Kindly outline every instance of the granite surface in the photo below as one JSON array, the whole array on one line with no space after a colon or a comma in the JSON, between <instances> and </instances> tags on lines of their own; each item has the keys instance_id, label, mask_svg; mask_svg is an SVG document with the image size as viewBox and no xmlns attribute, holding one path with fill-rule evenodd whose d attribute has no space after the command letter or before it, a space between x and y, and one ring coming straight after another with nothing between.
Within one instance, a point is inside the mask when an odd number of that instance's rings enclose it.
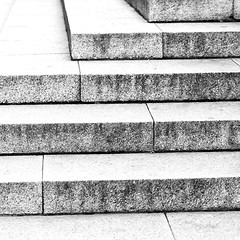
<instances>
[{"instance_id":1,"label":"granite surface","mask_svg":"<svg viewBox=\"0 0 240 240\"><path fill-rule=\"evenodd\" d=\"M129 239L144 240L148 239L157 240L174 240L164 214L119 214L109 215L103 214L99 215L63 216L38 216L10 217L1 217L0 234L1 240L23 240L27 239L36 240L47 240L51 239L68 240L77 240L81 239L96 240L100 238L107 240L131 240Z\"/></svg>"},{"instance_id":2,"label":"granite surface","mask_svg":"<svg viewBox=\"0 0 240 240\"><path fill-rule=\"evenodd\" d=\"M239 82L240 68L229 59L211 60L203 59L205 60L172 60L130 61L80 61L81 77L81 100L84 102L97 102L120 101L172 101L195 100L221 100L240 99L240 86Z\"/></svg>"},{"instance_id":3,"label":"granite surface","mask_svg":"<svg viewBox=\"0 0 240 240\"><path fill-rule=\"evenodd\" d=\"M125 0L129 3L138 11L150 22L188 21L196 21L219 20L223 20L229 18L232 14L233 0L215 0L211 1L203 0L196 0L192 1L184 0L178 1L180 0L172 0L168 1L160 0Z\"/></svg>"},{"instance_id":4,"label":"granite surface","mask_svg":"<svg viewBox=\"0 0 240 240\"><path fill-rule=\"evenodd\" d=\"M236 19L240 19L240 1L238 0L234 0L234 18Z\"/></svg>"},{"instance_id":5,"label":"granite surface","mask_svg":"<svg viewBox=\"0 0 240 240\"><path fill-rule=\"evenodd\" d=\"M42 214L42 157L38 156L14 156L6 157L0 156L0 193L0 215L5 215L12 214L10 215L37 214Z\"/></svg>"},{"instance_id":6,"label":"granite surface","mask_svg":"<svg viewBox=\"0 0 240 240\"><path fill-rule=\"evenodd\" d=\"M163 58L187 58L228 57L236 57L240 56L240 46L239 42L240 36L240 24L235 22L231 23L179 23L157 24L163 32Z\"/></svg>"},{"instance_id":7,"label":"granite surface","mask_svg":"<svg viewBox=\"0 0 240 240\"><path fill-rule=\"evenodd\" d=\"M171 226L173 233L176 237L176 239L181 240L193 240L191 239L200 240L223 240L227 239L238 240L239 238L240 227L239 223L240 213L236 211L231 212L226 211L222 212L208 212L202 213L198 212L194 213L168 213L167 217Z\"/></svg>"},{"instance_id":8,"label":"granite surface","mask_svg":"<svg viewBox=\"0 0 240 240\"><path fill-rule=\"evenodd\" d=\"M240 192L239 187L239 152L234 152L216 153L188 153L144 154L122 154L102 155L66 155L46 156L44 166L44 210L46 214L79 213L127 212L183 211L204 210L226 210L238 209L240 206L239 196Z\"/></svg>"},{"instance_id":9,"label":"granite surface","mask_svg":"<svg viewBox=\"0 0 240 240\"><path fill-rule=\"evenodd\" d=\"M145 105L56 105L30 105L26 106L2 106L0 111L4 115L0 121L0 154L19 153L37 153L92 152L141 152L152 151L153 145L153 124L149 113Z\"/></svg>"},{"instance_id":10,"label":"granite surface","mask_svg":"<svg viewBox=\"0 0 240 240\"><path fill-rule=\"evenodd\" d=\"M240 107L238 102L220 102L218 103L201 103L157 104L149 104L149 107L155 122L155 151L159 152L164 151L184 151L207 150L240 150L240 126L239 111Z\"/></svg>"}]
</instances>

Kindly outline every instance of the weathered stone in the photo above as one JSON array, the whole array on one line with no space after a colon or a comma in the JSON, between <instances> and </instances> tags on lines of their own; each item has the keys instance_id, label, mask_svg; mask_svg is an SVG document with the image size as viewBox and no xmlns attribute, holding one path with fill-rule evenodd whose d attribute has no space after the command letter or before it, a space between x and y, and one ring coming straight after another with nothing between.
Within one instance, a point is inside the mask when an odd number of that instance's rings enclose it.
<instances>
[{"instance_id":1,"label":"weathered stone","mask_svg":"<svg viewBox=\"0 0 240 240\"><path fill-rule=\"evenodd\" d=\"M234 18L236 19L240 19L240 1L238 0L234 0Z\"/></svg>"},{"instance_id":2,"label":"weathered stone","mask_svg":"<svg viewBox=\"0 0 240 240\"><path fill-rule=\"evenodd\" d=\"M143 240L149 239L154 240L174 240L164 214L109 214L111 215L102 214L100 215L77 215L67 216L69 215L61 216L35 216L13 217L1 217L0 233L1 239L6 240L8 239L23 240L31 238L31 240L47 240L51 239L66 240L77 240L81 239L96 240L100 238L108 240L128 240L132 239Z\"/></svg>"},{"instance_id":3,"label":"weathered stone","mask_svg":"<svg viewBox=\"0 0 240 240\"><path fill-rule=\"evenodd\" d=\"M86 6L86 1L73 1L65 0L65 10L67 17L67 21L68 33L70 41L71 51L71 55L73 59L137 59L162 58L162 34L157 26L147 24L143 19L139 18L138 14L131 9L128 4L121 0L113 1L98 1L90 0ZM91 10L97 13L94 18L89 20L88 24L86 26L86 16L81 14L75 15L76 13L72 10L73 8ZM109 16L109 9L124 12L126 11L126 17L122 16L121 18L113 16ZM103 18L106 14L110 18ZM94 4L94 9L91 8Z\"/></svg>"},{"instance_id":4,"label":"weathered stone","mask_svg":"<svg viewBox=\"0 0 240 240\"><path fill-rule=\"evenodd\" d=\"M194 239L195 240L214 240L218 239L225 240L223 239L239 240L239 235L240 223L239 225L240 212L234 211L229 212L225 211L223 212L208 212L202 213L198 212L192 213L168 213L167 217L171 226L173 233L178 240Z\"/></svg>"},{"instance_id":5,"label":"weathered stone","mask_svg":"<svg viewBox=\"0 0 240 240\"><path fill-rule=\"evenodd\" d=\"M188 21L196 21L219 20L223 20L228 18L232 16L232 12L233 0L213 0L209 1L205 0L196 0L192 1L184 0L170 0L166 1L162 0L125 0L129 3L138 11L150 22Z\"/></svg>"},{"instance_id":6,"label":"weathered stone","mask_svg":"<svg viewBox=\"0 0 240 240\"><path fill-rule=\"evenodd\" d=\"M236 22L229 23L173 23L157 24L163 32L163 58L190 58L223 57L236 57L240 56L240 23Z\"/></svg>"},{"instance_id":7,"label":"weathered stone","mask_svg":"<svg viewBox=\"0 0 240 240\"><path fill-rule=\"evenodd\" d=\"M239 197L240 191L239 186L240 182L239 173L239 152L214 152L210 153L180 153L154 154L80 155L46 156L44 167L44 213L49 214L76 213L128 212L180 211L236 209L240 207L240 202Z\"/></svg>"},{"instance_id":8,"label":"weathered stone","mask_svg":"<svg viewBox=\"0 0 240 240\"><path fill-rule=\"evenodd\" d=\"M0 159L0 215L11 214L22 214L42 214L42 157L32 156L17 156L5 157L1 156Z\"/></svg>"},{"instance_id":9,"label":"weathered stone","mask_svg":"<svg viewBox=\"0 0 240 240\"><path fill-rule=\"evenodd\" d=\"M155 151L159 152L164 151L184 151L207 150L240 150L240 106L239 102L216 102L214 103L176 103L166 104L162 103L156 104L149 104L149 108L155 122Z\"/></svg>"},{"instance_id":10,"label":"weathered stone","mask_svg":"<svg viewBox=\"0 0 240 240\"><path fill-rule=\"evenodd\" d=\"M49 105L5 106L0 106L1 117L0 122L0 154L19 153L37 153L41 152L45 153L84 152L121 152L152 151L153 147L153 126L152 119L145 105L141 104L137 105Z\"/></svg>"},{"instance_id":11,"label":"weathered stone","mask_svg":"<svg viewBox=\"0 0 240 240\"><path fill-rule=\"evenodd\" d=\"M136 61L83 61L79 62L81 71L81 100L84 102L97 102L120 101L171 101L194 100L212 100L235 99L240 99L240 67L228 59L221 60L213 59L209 60L206 59L202 60L156 60L146 61L142 60Z\"/></svg>"},{"instance_id":12,"label":"weathered stone","mask_svg":"<svg viewBox=\"0 0 240 240\"><path fill-rule=\"evenodd\" d=\"M80 101L80 79L78 66L76 62L71 62L68 55L49 55L45 56L37 55L32 56L5 56L0 59L1 68L0 71L0 103L32 103L55 102L69 102Z\"/></svg>"}]
</instances>

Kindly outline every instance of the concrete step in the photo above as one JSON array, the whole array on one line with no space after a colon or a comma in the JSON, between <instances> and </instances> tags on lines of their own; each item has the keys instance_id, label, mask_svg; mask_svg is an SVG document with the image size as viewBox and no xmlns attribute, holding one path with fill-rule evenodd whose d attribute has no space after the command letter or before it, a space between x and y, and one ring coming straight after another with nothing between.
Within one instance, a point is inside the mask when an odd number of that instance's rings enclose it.
<instances>
[{"instance_id":1,"label":"concrete step","mask_svg":"<svg viewBox=\"0 0 240 240\"><path fill-rule=\"evenodd\" d=\"M127 3L122 0L106 0L102 1L90 0L87 5L84 0L75 1L69 0L63 0L64 9L69 38L71 55L73 60L110 59L148 59L171 58L193 58L236 57L240 56L240 22L232 22L192 23L148 23L137 14ZM86 27L86 13L91 12L90 18Z\"/></svg>"},{"instance_id":2,"label":"concrete step","mask_svg":"<svg viewBox=\"0 0 240 240\"><path fill-rule=\"evenodd\" d=\"M231 100L240 100L240 59L213 59L189 60L185 59L177 60L119 60L83 61L75 62L70 60L69 55L42 55L20 56L8 56L0 57L0 104L44 103L48 103L113 102L138 102L161 101Z\"/></svg>"},{"instance_id":3,"label":"concrete step","mask_svg":"<svg viewBox=\"0 0 240 240\"><path fill-rule=\"evenodd\" d=\"M239 169L240 157L240 152L198 152L193 153L136 154L96 155L53 155L44 157L43 189L44 195L44 213L48 214L77 213L131 212L182 211L227 210L239 209L240 205L239 195L240 173Z\"/></svg>"},{"instance_id":4,"label":"concrete step","mask_svg":"<svg viewBox=\"0 0 240 240\"><path fill-rule=\"evenodd\" d=\"M203 58L226 57L235 57L240 56L240 22L236 22L218 23L219 22L212 23L209 22L205 23L163 23L155 24L163 31L163 58Z\"/></svg>"},{"instance_id":5,"label":"concrete step","mask_svg":"<svg viewBox=\"0 0 240 240\"><path fill-rule=\"evenodd\" d=\"M165 218L164 214L113 214L109 215L103 214L105 215L83 215L79 216L75 215L55 216L34 216L12 217L0 217L1 224L0 229L0 236L2 240L24 240L28 239L35 240L51 240L55 239L64 240L77 240L81 239L86 240L97 240L101 239L112 240L129 240L133 239L138 240L144 240L148 239L155 240L174 240L166 218Z\"/></svg>"},{"instance_id":6,"label":"concrete step","mask_svg":"<svg viewBox=\"0 0 240 240\"><path fill-rule=\"evenodd\" d=\"M0 120L0 154L20 154L43 153L86 153L135 152L189 151L206 150L240 150L240 130L239 126L240 122L240 102L227 102L154 103L144 104L92 104L72 105L18 105L0 106L1 117Z\"/></svg>"},{"instance_id":7,"label":"concrete step","mask_svg":"<svg viewBox=\"0 0 240 240\"><path fill-rule=\"evenodd\" d=\"M153 150L153 124L152 119L146 105L140 104L126 105L128 104L118 105L108 104L110 105L20 105L0 106L1 117L0 120L0 154L41 153L63 153L86 152L147 152Z\"/></svg>"},{"instance_id":8,"label":"concrete step","mask_svg":"<svg viewBox=\"0 0 240 240\"><path fill-rule=\"evenodd\" d=\"M181 1L177 0L166 1L160 0L155 1L147 0L125 0L130 4L146 18L150 22L159 22L182 21L198 21L221 20L225 20L233 16L233 10L234 0L221 0L223 1L213 0L208 1L202 0L196 0L192 1L182 0Z\"/></svg>"},{"instance_id":9,"label":"concrete step","mask_svg":"<svg viewBox=\"0 0 240 240\"><path fill-rule=\"evenodd\" d=\"M147 104L154 120L154 147L156 152L169 151L188 151L211 150L229 150L240 149L240 102L201 102L203 103L196 102L194 103L169 103L161 104L163 103Z\"/></svg>"},{"instance_id":10,"label":"concrete step","mask_svg":"<svg viewBox=\"0 0 240 240\"><path fill-rule=\"evenodd\" d=\"M74 1L70 0L63 0L64 9L69 38L71 55L73 59L129 59L162 58L162 34L157 26L149 24L136 13L127 3L122 0L107 0L101 1L91 0L86 4L85 0ZM86 18L88 19L87 24L86 23Z\"/></svg>"},{"instance_id":11,"label":"concrete step","mask_svg":"<svg viewBox=\"0 0 240 240\"><path fill-rule=\"evenodd\" d=\"M235 100L240 99L240 59L210 59L192 60L183 59L179 60L141 60L109 61L105 60L97 61L79 61L81 76L81 101L86 102L102 102L153 101L168 101L223 100Z\"/></svg>"}]
</instances>

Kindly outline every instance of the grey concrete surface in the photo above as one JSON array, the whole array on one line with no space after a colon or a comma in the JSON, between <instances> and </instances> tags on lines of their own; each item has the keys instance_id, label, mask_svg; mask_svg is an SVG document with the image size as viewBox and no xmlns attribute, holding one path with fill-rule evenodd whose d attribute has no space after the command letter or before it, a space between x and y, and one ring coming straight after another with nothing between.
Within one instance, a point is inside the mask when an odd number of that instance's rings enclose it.
<instances>
[{"instance_id":1,"label":"grey concrete surface","mask_svg":"<svg viewBox=\"0 0 240 240\"><path fill-rule=\"evenodd\" d=\"M206 23L168 23L156 24L163 32L163 58L205 58L212 57L210 58L219 57L239 57L240 53L240 22L227 22L223 23L211 22Z\"/></svg>"},{"instance_id":2,"label":"grey concrete surface","mask_svg":"<svg viewBox=\"0 0 240 240\"><path fill-rule=\"evenodd\" d=\"M152 151L153 145L153 126L152 119L145 104L128 105L115 105L111 104L105 105L61 105L22 105L0 106L1 117L0 120L0 154L19 153L39 153L90 152L123 152Z\"/></svg>"},{"instance_id":3,"label":"grey concrete surface","mask_svg":"<svg viewBox=\"0 0 240 240\"><path fill-rule=\"evenodd\" d=\"M135 13L127 3L121 0L107 1L101 2L93 0L89 1L87 5L84 0L74 1L64 0L66 14L68 19L69 37L71 40L71 55L73 59L123 59L162 58L162 32L154 25L150 25ZM87 25L85 24L86 14L81 15L81 14L76 15L75 9L81 9L81 12L96 12L92 20L91 18ZM115 10L116 15L112 15L108 14ZM102 17L106 15L109 18ZM120 16L117 16L120 11Z\"/></svg>"},{"instance_id":4,"label":"grey concrete surface","mask_svg":"<svg viewBox=\"0 0 240 240\"><path fill-rule=\"evenodd\" d=\"M0 63L1 67L0 72L0 103L27 103L62 102L67 102L80 101L80 79L78 65L76 62L71 62L68 54L66 55L55 54L51 55L32 55L4 56L0 57Z\"/></svg>"},{"instance_id":5,"label":"grey concrete surface","mask_svg":"<svg viewBox=\"0 0 240 240\"><path fill-rule=\"evenodd\" d=\"M234 0L234 18L239 20L240 18L240 1L238 0Z\"/></svg>"},{"instance_id":6,"label":"grey concrete surface","mask_svg":"<svg viewBox=\"0 0 240 240\"><path fill-rule=\"evenodd\" d=\"M233 240L238 240L240 233L240 226L239 222L240 216L240 212L237 211L233 212L216 212L202 213L198 212L194 213L168 213L167 215L168 219L173 231L174 236L176 240L217 240L215 239L222 240L230 239Z\"/></svg>"},{"instance_id":7,"label":"grey concrete surface","mask_svg":"<svg viewBox=\"0 0 240 240\"><path fill-rule=\"evenodd\" d=\"M42 156L1 156L0 159L0 215L15 214L13 215L24 214L42 214Z\"/></svg>"},{"instance_id":8,"label":"grey concrete surface","mask_svg":"<svg viewBox=\"0 0 240 240\"><path fill-rule=\"evenodd\" d=\"M197 21L218 20L222 20L227 19L232 16L232 12L233 0L213 0L209 1L203 0L196 0L192 1L184 0L179 1L177 0L166 1L160 0L125 0L129 3L138 11L150 22L158 22L181 21Z\"/></svg>"},{"instance_id":9,"label":"grey concrete surface","mask_svg":"<svg viewBox=\"0 0 240 240\"><path fill-rule=\"evenodd\" d=\"M173 238L165 218L163 214L119 214L115 215L106 215L56 216L44 216L38 217L34 216L28 217L13 217L9 218L5 217L0 217L1 224L0 227L0 239L5 240L13 239L16 240L48 240L52 239L67 240L77 240L81 239L96 240L100 239L113 240L143 240L147 239L158 240L173 240Z\"/></svg>"},{"instance_id":10,"label":"grey concrete surface","mask_svg":"<svg viewBox=\"0 0 240 240\"><path fill-rule=\"evenodd\" d=\"M239 125L240 119L240 106L239 102L206 102L204 103L170 103L148 104L151 113L155 122L155 151L177 151L214 150L240 150L240 129Z\"/></svg>"},{"instance_id":11,"label":"grey concrete surface","mask_svg":"<svg viewBox=\"0 0 240 240\"><path fill-rule=\"evenodd\" d=\"M215 59L189 60L184 59L180 60L153 60L109 61L79 61L81 74L81 100L84 102L132 101L172 101L195 100L221 100L240 99L240 67L230 59Z\"/></svg>"},{"instance_id":12,"label":"grey concrete surface","mask_svg":"<svg viewBox=\"0 0 240 240\"><path fill-rule=\"evenodd\" d=\"M119 212L140 212L171 211L181 211L234 209L240 207L239 194L239 168L240 152L207 152L205 153L184 153L138 154L96 155L69 155L45 156L44 169L44 213L49 214L76 213Z\"/></svg>"}]
</instances>

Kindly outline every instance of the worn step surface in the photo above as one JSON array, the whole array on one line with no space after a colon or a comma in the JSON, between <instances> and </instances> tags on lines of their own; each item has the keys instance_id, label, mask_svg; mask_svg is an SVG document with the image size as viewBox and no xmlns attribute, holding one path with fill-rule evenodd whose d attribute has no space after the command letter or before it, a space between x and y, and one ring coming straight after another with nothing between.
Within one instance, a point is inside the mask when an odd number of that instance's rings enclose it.
<instances>
[{"instance_id":1,"label":"worn step surface","mask_svg":"<svg viewBox=\"0 0 240 240\"><path fill-rule=\"evenodd\" d=\"M239 176L240 152L205 152L201 153L182 153L148 154L86 155L67 155L45 156L44 159L43 189L44 195L44 213L49 214L72 213L123 212L139 212L172 211L215 210L226 210L239 209L240 205L239 194L239 188L240 180Z\"/></svg>"},{"instance_id":2,"label":"worn step surface","mask_svg":"<svg viewBox=\"0 0 240 240\"><path fill-rule=\"evenodd\" d=\"M0 215L11 215L38 214L42 214L43 209L42 208L42 164L43 158L40 156L1 156L0 159ZM0 239L1 237L1 231L0 233Z\"/></svg>"},{"instance_id":3,"label":"worn step surface","mask_svg":"<svg viewBox=\"0 0 240 240\"><path fill-rule=\"evenodd\" d=\"M155 151L188 151L211 150L223 150L221 149L229 150L240 149L240 102L194 102L192 103L156 103L148 104L149 109L153 117L155 124L154 133Z\"/></svg>"},{"instance_id":4,"label":"worn step surface","mask_svg":"<svg viewBox=\"0 0 240 240\"><path fill-rule=\"evenodd\" d=\"M112 215L102 215L60 216L44 216L4 217L0 217L1 224L0 229L0 238L3 240L23 240L27 239L36 240L47 240L51 239L68 240L76 240L83 239L96 240L100 239L113 240L132 240L130 239L143 240L151 239L154 240L174 240L164 214L116 214Z\"/></svg>"},{"instance_id":5,"label":"worn step surface","mask_svg":"<svg viewBox=\"0 0 240 240\"><path fill-rule=\"evenodd\" d=\"M107 105L18 105L0 106L1 117L0 120L0 154L19 153L58 153L65 152L69 153L74 152L140 152L152 151L153 147L153 126L152 119L146 105L142 104L128 105L116 105L111 104Z\"/></svg>"},{"instance_id":6,"label":"worn step surface","mask_svg":"<svg viewBox=\"0 0 240 240\"><path fill-rule=\"evenodd\" d=\"M87 4L83 1L64 0L66 20L69 38L71 55L73 59L89 60L92 59L145 59L168 58L195 58L236 57L240 57L240 22L235 22L175 23L148 23L139 16L131 8L127 3L121 0L114 0L110 2L108 0L100 1L92 0ZM87 26L85 24L86 12L96 11ZM112 10L117 14L112 16ZM92 10L93 6L97 10ZM123 12L127 12L125 17Z\"/></svg>"},{"instance_id":7,"label":"worn step surface","mask_svg":"<svg viewBox=\"0 0 240 240\"><path fill-rule=\"evenodd\" d=\"M86 102L113 102L117 101L121 102L134 101L178 101L213 100L235 100L240 99L240 59L212 59L190 60L183 59L179 60L148 60L102 61L79 61L81 76L81 101Z\"/></svg>"},{"instance_id":8,"label":"worn step surface","mask_svg":"<svg viewBox=\"0 0 240 240\"><path fill-rule=\"evenodd\" d=\"M212 0L208 1L204 0L196 0L192 1L184 0L171 0L167 1L161 0L125 0L130 4L146 18L150 22L159 22L182 21L198 21L219 20L223 20L227 19L233 15L233 6L234 0Z\"/></svg>"},{"instance_id":9,"label":"worn step surface","mask_svg":"<svg viewBox=\"0 0 240 240\"><path fill-rule=\"evenodd\" d=\"M91 0L87 3L83 0L77 1L67 0L63 0L65 8L65 12L70 44L71 55L73 59L117 59L162 58L162 34L156 25L150 25L143 19L125 2L121 0L115 0L111 1L107 0L101 1ZM86 17L90 20L86 26Z\"/></svg>"}]
</instances>

